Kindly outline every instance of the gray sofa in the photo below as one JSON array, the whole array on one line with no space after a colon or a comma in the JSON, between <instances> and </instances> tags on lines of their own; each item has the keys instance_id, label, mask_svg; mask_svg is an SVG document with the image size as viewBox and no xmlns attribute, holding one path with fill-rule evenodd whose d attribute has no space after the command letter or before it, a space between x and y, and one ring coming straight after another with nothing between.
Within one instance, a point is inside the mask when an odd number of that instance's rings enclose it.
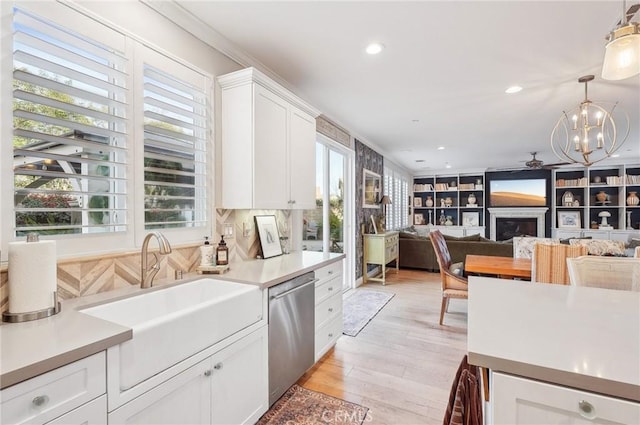
<instances>
[{"instance_id":1,"label":"gray sofa","mask_svg":"<svg viewBox=\"0 0 640 425\"><path fill-rule=\"evenodd\" d=\"M437 260L430 240L428 236L420 236L406 232L400 232L399 237L399 267L404 268L422 269L435 272L439 271ZM510 242L496 242L482 237L478 234L459 238L450 236L444 236L447 242L447 246L452 257L452 263L463 262L468 254L476 255L484 255L513 257L513 244Z\"/></svg>"}]
</instances>

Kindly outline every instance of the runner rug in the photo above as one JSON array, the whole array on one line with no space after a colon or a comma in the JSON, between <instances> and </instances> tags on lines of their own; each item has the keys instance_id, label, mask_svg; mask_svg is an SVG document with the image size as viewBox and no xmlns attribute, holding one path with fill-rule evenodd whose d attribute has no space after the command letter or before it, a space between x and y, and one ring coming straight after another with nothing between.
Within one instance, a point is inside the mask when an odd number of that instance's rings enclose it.
<instances>
[{"instance_id":1,"label":"runner rug","mask_svg":"<svg viewBox=\"0 0 640 425\"><path fill-rule=\"evenodd\" d=\"M343 311L343 334L354 337L358 334L393 297L396 294L385 292L366 290L356 290L353 295L344 300Z\"/></svg>"},{"instance_id":2,"label":"runner rug","mask_svg":"<svg viewBox=\"0 0 640 425\"><path fill-rule=\"evenodd\" d=\"M363 406L317 392L309 390L295 384L273 405L269 411L262 416L256 425L280 425L289 424L304 425L345 424L362 425L369 409Z\"/></svg>"}]
</instances>

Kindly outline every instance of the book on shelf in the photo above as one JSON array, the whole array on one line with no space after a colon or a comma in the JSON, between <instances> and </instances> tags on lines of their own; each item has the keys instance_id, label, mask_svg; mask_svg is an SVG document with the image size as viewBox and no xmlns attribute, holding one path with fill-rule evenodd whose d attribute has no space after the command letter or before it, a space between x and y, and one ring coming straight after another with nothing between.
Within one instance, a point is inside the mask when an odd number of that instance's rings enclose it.
<instances>
[{"instance_id":1,"label":"book on shelf","mask_svg":"<svg viewBox=\"0 0 640 425\"><path fill-rule=\"evenodd\" d=\"M452 187L447 183L436 183L435 187L436 189L436 191L457 191L458 189L456 186Z\"/></svg>"},{"instance_id":2,"label":"book on shelf","mask_svg":"<svg viewBox=\"0 0 640 425\"><path fill-rule=\"evenodd\" d=\"M606 179L606 183L609 185L621 185L622 183L622 177L620 176L607 176Z\"/></svg>"},{"instance_id":3,"label":"book on shelf","mask_svg":"<svg viewBox=\"0 0 640 425\"><path fill-rule=\"evenodd\" d=\"M567 187L571 186L576 187L586 187L587 185L587 180L586 176L581 178L575 179L557 179L556 182L556 187Z\"/></svg>"},{"instance_id":4,"label":"book on shelf","mask_svg":"<svg viewBox=\"0 0 640 425\"><path fill-rule=\"evenodd\" d=\"M475 188L475 183L460 183L459 185L459 189L462 190L474 190Z\"/></svg>"},{"instance_id":5,"label":"book on shelf","mask_svg":"<svg viewBox=\"0 0 640 425\"><path fill-rule=\"evenodd\" d=\"M626 175L626 184L629 185L640 185L640 175Z\"/></svg>"},{"instance_id":6,"label":"book on shelf","mask_svg":"<svg viewBox=\"0 0 640 425\"><path fill-rule=\"evenodd\" d=\"M430 184L420 184L416 183L415 185L414 183L413 190L414 192L418 192L433 191L433 186Z\"/></svg>"}]
</instances>

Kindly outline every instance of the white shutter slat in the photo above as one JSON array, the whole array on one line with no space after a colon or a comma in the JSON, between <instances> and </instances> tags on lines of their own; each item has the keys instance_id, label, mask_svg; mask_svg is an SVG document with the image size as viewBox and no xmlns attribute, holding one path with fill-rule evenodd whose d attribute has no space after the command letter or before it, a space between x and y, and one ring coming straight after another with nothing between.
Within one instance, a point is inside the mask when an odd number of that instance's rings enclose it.
<instances>
[{"instance_id":1,"label":"white shutter slat","mask_svg":"<svg viewBox=\"0 0 640 425\"><path fill-rule=\"evenodd\" d=\"M13 63L14 67L14 133L14 173L15 233L17 237L33 230L50 235L72 233L121 232L127 229L127 120L128 96L126 68L128 61L120 51L16 7L14 11ZM113 31L113 41L123 39ZM108 34L107 28L101 28L100 35Z\"/></svg>"}]
</instances>

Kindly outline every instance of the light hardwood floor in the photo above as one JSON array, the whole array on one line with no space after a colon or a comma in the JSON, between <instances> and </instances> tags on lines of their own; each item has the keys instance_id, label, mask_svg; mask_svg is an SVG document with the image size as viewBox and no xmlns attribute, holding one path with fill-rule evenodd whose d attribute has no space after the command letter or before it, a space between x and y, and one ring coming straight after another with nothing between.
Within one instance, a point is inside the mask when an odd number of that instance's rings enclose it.
<instances>
[{"instance_id":1,"label":"light hardwood floor","mask_svg":"<svg viewBox=\"0 0 640 425\"><path fill-rule=\"evenodd\" d=\"M467 316L467 300L451 300L444 327L438 324L441 299L439 274L410 270L401 270L397 274L393 272L387 274L387 284L372 283L361 286L356 290L369 289L395 293L394 297L356 337L342 336L334 348L297 382L306 388L324 393L371 408L365 424L407 425L412 424L441 424L455 373L462 358L466 354Z\"/></svg>"}]
</instances>

